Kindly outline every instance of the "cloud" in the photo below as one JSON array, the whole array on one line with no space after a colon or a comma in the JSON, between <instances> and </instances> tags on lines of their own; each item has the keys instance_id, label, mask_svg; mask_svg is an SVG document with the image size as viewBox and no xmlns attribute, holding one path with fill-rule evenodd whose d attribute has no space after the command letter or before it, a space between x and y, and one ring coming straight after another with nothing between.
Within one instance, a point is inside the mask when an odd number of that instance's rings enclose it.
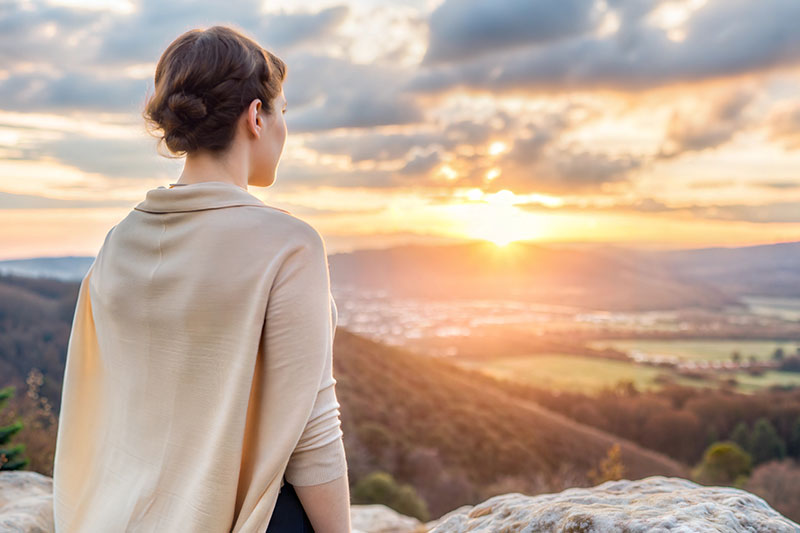
<instances>
[{"instance_id":1,"label":"cloud","mask_svg":"<svg viewBox=\"0 0 800 533\"><path fill-rule=\"evenodd\" d=\"M800 149L800 104L793 102L787 106L783 106L774 112L768 120L769 138L781 144L788 150L793 150Z\"/></svg>"},{"instance_id":2,"label":"cloud","mask_svg":"<svg viewBox=\"0 0 800 533\"><path fill-rule=\"evenodd\" d=\"M547 211L551 212L561 210L587 212L601 211L610 212L673 213L680 213L689 214L696 218L704 219L749 222L754 223L800 223L800 201L790 201L774 202L757 205L745 204L726 204L670 206L652 198L643 198L633 202L604 205L590 205L575 203L568 203L555 207L548 206L537 202L514 204L519 208L531 211Z\"/></svg>"},{"instance_id":3,"label":"cloud","mask_svg":"<svg viewBox=\"0 0 800 533\"><path fill-rule=\"evenodd\" d=\"M320 133L306 140L304 146L322 154L347 155L353 163L365 161L388 161L402 159L414 148L425 148L439 141L441 135L437 132L387 133L365 130L358 130L339 135Z\"/></svg>"},{"instance_id":4,"label":"cloud","mask_svg":"<svg viewBox=\"0 0 800 533\"><path fill-rule=\"evenodd\" d=\"M747 114L747 110L754 101L757 93L751 89L735 89L724 97L714 102L703 112L698 113L695 109L687 113L674 112L669 123L665 141L658 154L658 158L669 159L690 151L698 151L717 147L729 141L740 131L753 121Z\"/></svg>"},{"instance_id":5,"label":"cloud","mask_svg":"<svg viewBox=\"0 0 800 533\"><path fill-rule=\"evenodd\" d=\"M290 68L284 87L287 99L291 98L293 112L287 114L287 127L294 132L311 132L341 128L367 128L385 125L408 124L422 122L424 115L420 103L411 95L403 93L395 82L404 75L404 68L354 64L348 60L303 52L289 55L286 60Z\"/></svg>"},{"instance_id":6,"label":"cloud","mask_svg":"<svg viewBox=\"0 0 800 533\"><path fill-rule=\"evenodd\" d=\"M175 162L156 156L156 140L146 136L126 138L89 135L74 131L53 132L45 127L37 128L29 126L27 138L20 142L14 142L7 144L0 143L0 152L4 159L29 161L46 160L77 169L87 173L95 173L111 179L118 178L152 178L160 176L171 176L175 169ZM5 127L1 122L0 128Z\"/></svg>"},{"instance_id":7,"label":"cloud","mask_svg":"<svg viewBox=\"0 0 800 533\"><path fill-rule=\"evenodd\" d=\"M536 147L529 161L525 164L500 162L497 166L503 169L501 175L490 183L490 190L510 189L516 193L543 192L558 194L568 194L583 193L601 190L604 185L624 183L630 179L631 172L640 168L647 162L642 156L624 154L620 155L589 151L578 147L562 146L539 146L534 140L532 144Z\"/></svg>"},{"instance_id":8,"label":"cloud","mask_svg":"<svg viewBox=\"0 0 800 533\"><path fill-rule=\"evenodd\" d=\"M548 42L535 43L525 47L499 48L490 42L482 44L483 49L474 49L458 63L436 64L422 69L408 84L409 90L424 92L441 92L457 87L465 87L497 93L512 90L530 90L553 91L579 89L607 89L634 91L683 82L692 82L733 76L800 64L800 32L796 32L796 21L800 19L800 3L795 0L712 0L692 14L682 29L685 33L683 40L672 40L665 29L653 24L646 15L657 5L653 1L632 7L634 0L610 2L611 9L622 14L623 22L616 31L606 34L593 31ZM461 37L432 19L430 43L438 49L448 49L444 41L459 45ZM551 7L569 12L575 5L570 2L552 2ZM478 17L482 11L475 9L462 15ZM507 17L509 24L515 13L509 11Z\"/></svg>"},{"instance_id":9,"label":"cloud","mask_svg":"<svg viewBox=\"0 0 800 533\"><path fill-rule=\"evenodd\" d=\"M102 200L98 201L86 200L74 200L50 198L36 195L18 194L4 192L0 191L0 209L33 209L78 208L122 207L132 207L131 201L117 200Z\"/></svg>"},{"instance_id":10,"label":"cloud","mask_svg":"<svg viewBox=\"0 0 800 533\"><path fill-rule=\"evenodd\" d=\"M528 44L552 42L562 38L583 33L597 24L599 14L594 0L497 0L490 2L482 0L446 0L430 14L430 43L422 64L427 66L473 58L491 52Z\"/></svg>"},{"instance_id":11,"label":"cloud","mask_svg":"<svg viewBox=\"0 0 800 533\"><path fill-rule=\"evenodd\" d=\"M347 17L350 10L346 5L327 7L318 12L306 13L283 13L270 15L257 33L264 37L269 46L287 47L303 43L314 42L331 34Z\"/></svg>"},{"instance_id":12,"label":"cloud","mask_svg":"<svg viewBox=\"0 0 800 533\"><path fill-rule=\"evenodd\" d=\"M441 162L440 154L436 151L426 155L419 155L407 163L398 173L409 175L424 175L428 173Z\"/></svg>"},{"instance_id":13,"label":"cloud","mask_svg":"<svg viewBox=\"0 0 800 533\"><path fill-rule=\"evenodd\" d=\"M105 112L123 112L138 113L144 103L147 84L143 81L130 78L102 75L91 72L69 71L62 75L54 75L38 72L16 74L0 82L0 104L3 110L29 112L55 112L78 111Z\"/></svg>"},{"instance_id":14,"label":"cloud","mask_svg":"<svg viewBox=\"0 0 800 533\"><path fill-rule=\"evenodd\" d=\"M783 190L788 189L795 189L800 188L800 182L794 181L776 181L772 182L768 182L758 183L754 184L754 185L766 188Z\"/></svg>"},{"instance_id":15,"label":"cloud","mask_svg":"<svg viewBox=\"0 0 800 533\"><path fill-rule=\"evenodd\" d=\"M339 155L348 155L353 163L367 160L386 161L405 159L413 149L419 149L427 152L434 148L446 152L452 151L461 146L473 147L488 143L490 139L507 136L517 128L520 121L507 113L501 111L491 117L491 121L481 122L474 120L456 120L438 125L438 129L432 129L429 124L423 129L406 133L387 133L371 130L355 130L343 133L319 133L304 141L305 146L321 153Z\"/></svg>"},{"instance_id":16,"label":"cloud","mask_svg":"<svg viewBox=\"0 0 800 533\"><path fill-rule=\"evenodd\" d=\"M41 1L21 2L23 1L4 2L0 8L0 68L12 71L33 64L46 67L50 70L59 71L63 67L87 60L92 54L92 48L98 43L91 31L101 26L106 16L103 12L91 10L51 5Z\"/></svg>"}]
</instances>

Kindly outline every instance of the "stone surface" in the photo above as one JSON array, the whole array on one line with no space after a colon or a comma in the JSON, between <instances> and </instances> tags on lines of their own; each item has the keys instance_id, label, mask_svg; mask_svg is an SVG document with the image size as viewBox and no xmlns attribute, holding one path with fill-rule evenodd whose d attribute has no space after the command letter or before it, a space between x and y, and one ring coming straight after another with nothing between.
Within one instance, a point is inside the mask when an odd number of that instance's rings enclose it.
<instances>
[{"instance_id":1,"label":"stone surface","mask_svg":"<svg viewBox=\"0 0 800 533\"><path fill-rule=\"evenodd\" d=\"M566 533L746 533L800 533L800 525L784 517L772 508L761 498L746 491L728 487L705 486L677 477L653 476L638 480L609 481L591 488L571 488L558 493L529 496L513 493L495 496L479 504L447 513L432 525L431 533L451 533L462 532L483 533L503 531L507 532Z\"/></svg>"},{"instance_id":2,"label":"stone surface","mask_svg":"<svg viewBox=\"0 0 800 533\"><path fill-rule=\"evenodd\" d=\"M651 476L640 480L609 481L591 488L571 488L558 493L529 496L518 493L501 494L474 506L464 505L427 524L400 514L382 505L353 505L351 514L353 533L453 533L460 532L487 533L491 532L562 533L720 533L800 533L800 525L782 516L758 496L736 488L703 486L678 477ZM34 471L0 472L0 533L52 533L52 479Z\"/></svg>"},{"instance_id":3,"label":"stone surface","mask_svg":"<svg viewBox=\"0 0 800 533\"><path fill-rule=\"evenodd\" d=\"M429 530L424 524L415 518L400 514L384 505L374 504L370 505L351 505L351 517L352 533L424 533Z\"/></svg>"},{"instance_id":4,"label":"stone surface","mask_svg":"<svg viewBox=\"0 0 800 533\"><path fill-rule=\"evenodd\" d=\"M0 532L7 533L50 533L54 531L52 511L52 478L35 472L27 471L6 471L0 473Z\"/></svg>"}]
</instances>

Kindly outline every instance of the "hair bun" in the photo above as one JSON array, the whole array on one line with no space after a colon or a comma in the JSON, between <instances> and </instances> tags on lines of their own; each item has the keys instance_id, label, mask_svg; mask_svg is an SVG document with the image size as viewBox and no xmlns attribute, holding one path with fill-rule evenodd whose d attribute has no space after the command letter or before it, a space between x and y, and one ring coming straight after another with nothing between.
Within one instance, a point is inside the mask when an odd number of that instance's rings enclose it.
<instances>
[{"instance_id":1,"label":"hair bun","mask_svg":"<svg viewBox=\"0 0 800 533\"><path fill-rule=\"evenodd\" d=\"M167 103L168 107L172 111L178 116L186 120L199 120L207 116L208 110L203 98L195 94L180 91L169 96Z\"/></svg>"},{"instance_id":2,"label":"hair bun","mask_svg":"<svg viewBox=\"0 0 800 533\"><path fill-rule=\"evenodd\" d=\"M281 92L287 69L283 61L237 29L219 25L204 29L191 29L173 41L161 55L155 70L153 94L147 98L142 114L148 132L159 139L159 153L171 159L171 155L162 153L160 149L163 144L173 154L181 156L202 151L217 155L225 153L236 139L239 119L254 99L261 99L266 116L274 112L273 103Z\"/></svg>"}]
</instances>

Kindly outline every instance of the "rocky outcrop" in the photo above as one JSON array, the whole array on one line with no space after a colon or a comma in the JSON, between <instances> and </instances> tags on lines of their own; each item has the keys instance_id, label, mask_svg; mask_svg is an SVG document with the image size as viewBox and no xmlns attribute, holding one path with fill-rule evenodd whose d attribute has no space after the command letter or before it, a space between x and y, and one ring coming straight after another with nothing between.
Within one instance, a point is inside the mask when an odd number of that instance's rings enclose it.
<instances>
[{"instance_id":1,"label":"rocky outcrop","mask_svg":"<svg viewBox=\"0 0 800 533\"><path fill-rule=\"evenodd\" d=\"M36 472L24 471L8 471L0 473L0 532L29 533L48 533L54 531L52 511L52 478L43 475Z\"/></svg>"},{"instance_id":2,"label":"rocky outcrop","mask_svg":"<svg viewBox=\"0 0 800 533\"><path fill-rule=\"evenodd\" d=\"M528 531L540 533L640 533L665 531L707 533L800 533L800 526L772 509L762 498L743 490L727 487L705 486L677 477L652 476L638 480L609 481L591 488L571 488L558 493L529 496L518 493L498 495L474 506L465 505L427 523L401 515L382 505L353 505L352 510L353 533L438 533L514 531ZM53 531L52 508L52 479L34 472L21 471L17 472L0 472L0 532L49 533Z\"/></svg>"},{"instance_id":3,"label":"rocky outcrop","mask_svg":"<svg viewBox=\"0 0 800 533\"><path fill-rule=\"evenodd\" d=\"M652 476L638 480L609 481L590 488L571 488L558 493L529 496L513 493L495 496L477 505L452 511L430 525L432 533L515 531L529 531L541 533L643 533L647 532L738 533L800 533L800 526L775 511L761 498L746 491L729 487L703 486L682 478L658 476Z\"/></svg>"}]
</instances>

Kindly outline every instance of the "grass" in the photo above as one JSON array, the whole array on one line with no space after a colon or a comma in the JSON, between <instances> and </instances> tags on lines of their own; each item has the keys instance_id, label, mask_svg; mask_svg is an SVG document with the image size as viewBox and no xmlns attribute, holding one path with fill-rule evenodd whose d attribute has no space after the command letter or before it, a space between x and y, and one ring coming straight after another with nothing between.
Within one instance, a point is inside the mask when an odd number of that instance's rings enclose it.
<instances>
[{"instance_id":1,"label":"grass","mask_svg":"<svg viewBox=\"0 0 800 533\"><path fill-rule=\"evenodd\" d=\"M732 351L738 350L744 360L753 355L762 360L771 358L775 348L782 347L786 355L791 355L795 353L799 344L795 342L783 342L763 340L730 340L708 339L672 340L624 339L626 340L614 340L594 341L587 343L588 347L600 349L608 346L625 351L635 349L650 353L678 356L687 360L706 361L718 360L722 361L731 360Z\"/></svg>"},{"instance_id":2,"label":"grass","mask_svg":"<svg viewBox=\"0 0 800 533\"><path fill-rule=\"evenodd\" d=\"M630 362L612 360L587 356L560 354L537 354L528 356L501 357L492 360L478 361L452 359L458 364L469 368L478 369L496 377L515 380L535 386L560 390L593 393L605 387L611 387L621 380L631 380L639 390L657 390L663 386L654 379L659 374L672 374L675 382L684 385L704 387L717 387L714 381L688 378L679 376L669 369L641 365ZM719 376L734 376L738 382L736 390L747 393L774 385L800 386L800 373L770 371L761 376L751 376L745 372L727 373L720 373Z\"/></svg>"}]
</instances>

